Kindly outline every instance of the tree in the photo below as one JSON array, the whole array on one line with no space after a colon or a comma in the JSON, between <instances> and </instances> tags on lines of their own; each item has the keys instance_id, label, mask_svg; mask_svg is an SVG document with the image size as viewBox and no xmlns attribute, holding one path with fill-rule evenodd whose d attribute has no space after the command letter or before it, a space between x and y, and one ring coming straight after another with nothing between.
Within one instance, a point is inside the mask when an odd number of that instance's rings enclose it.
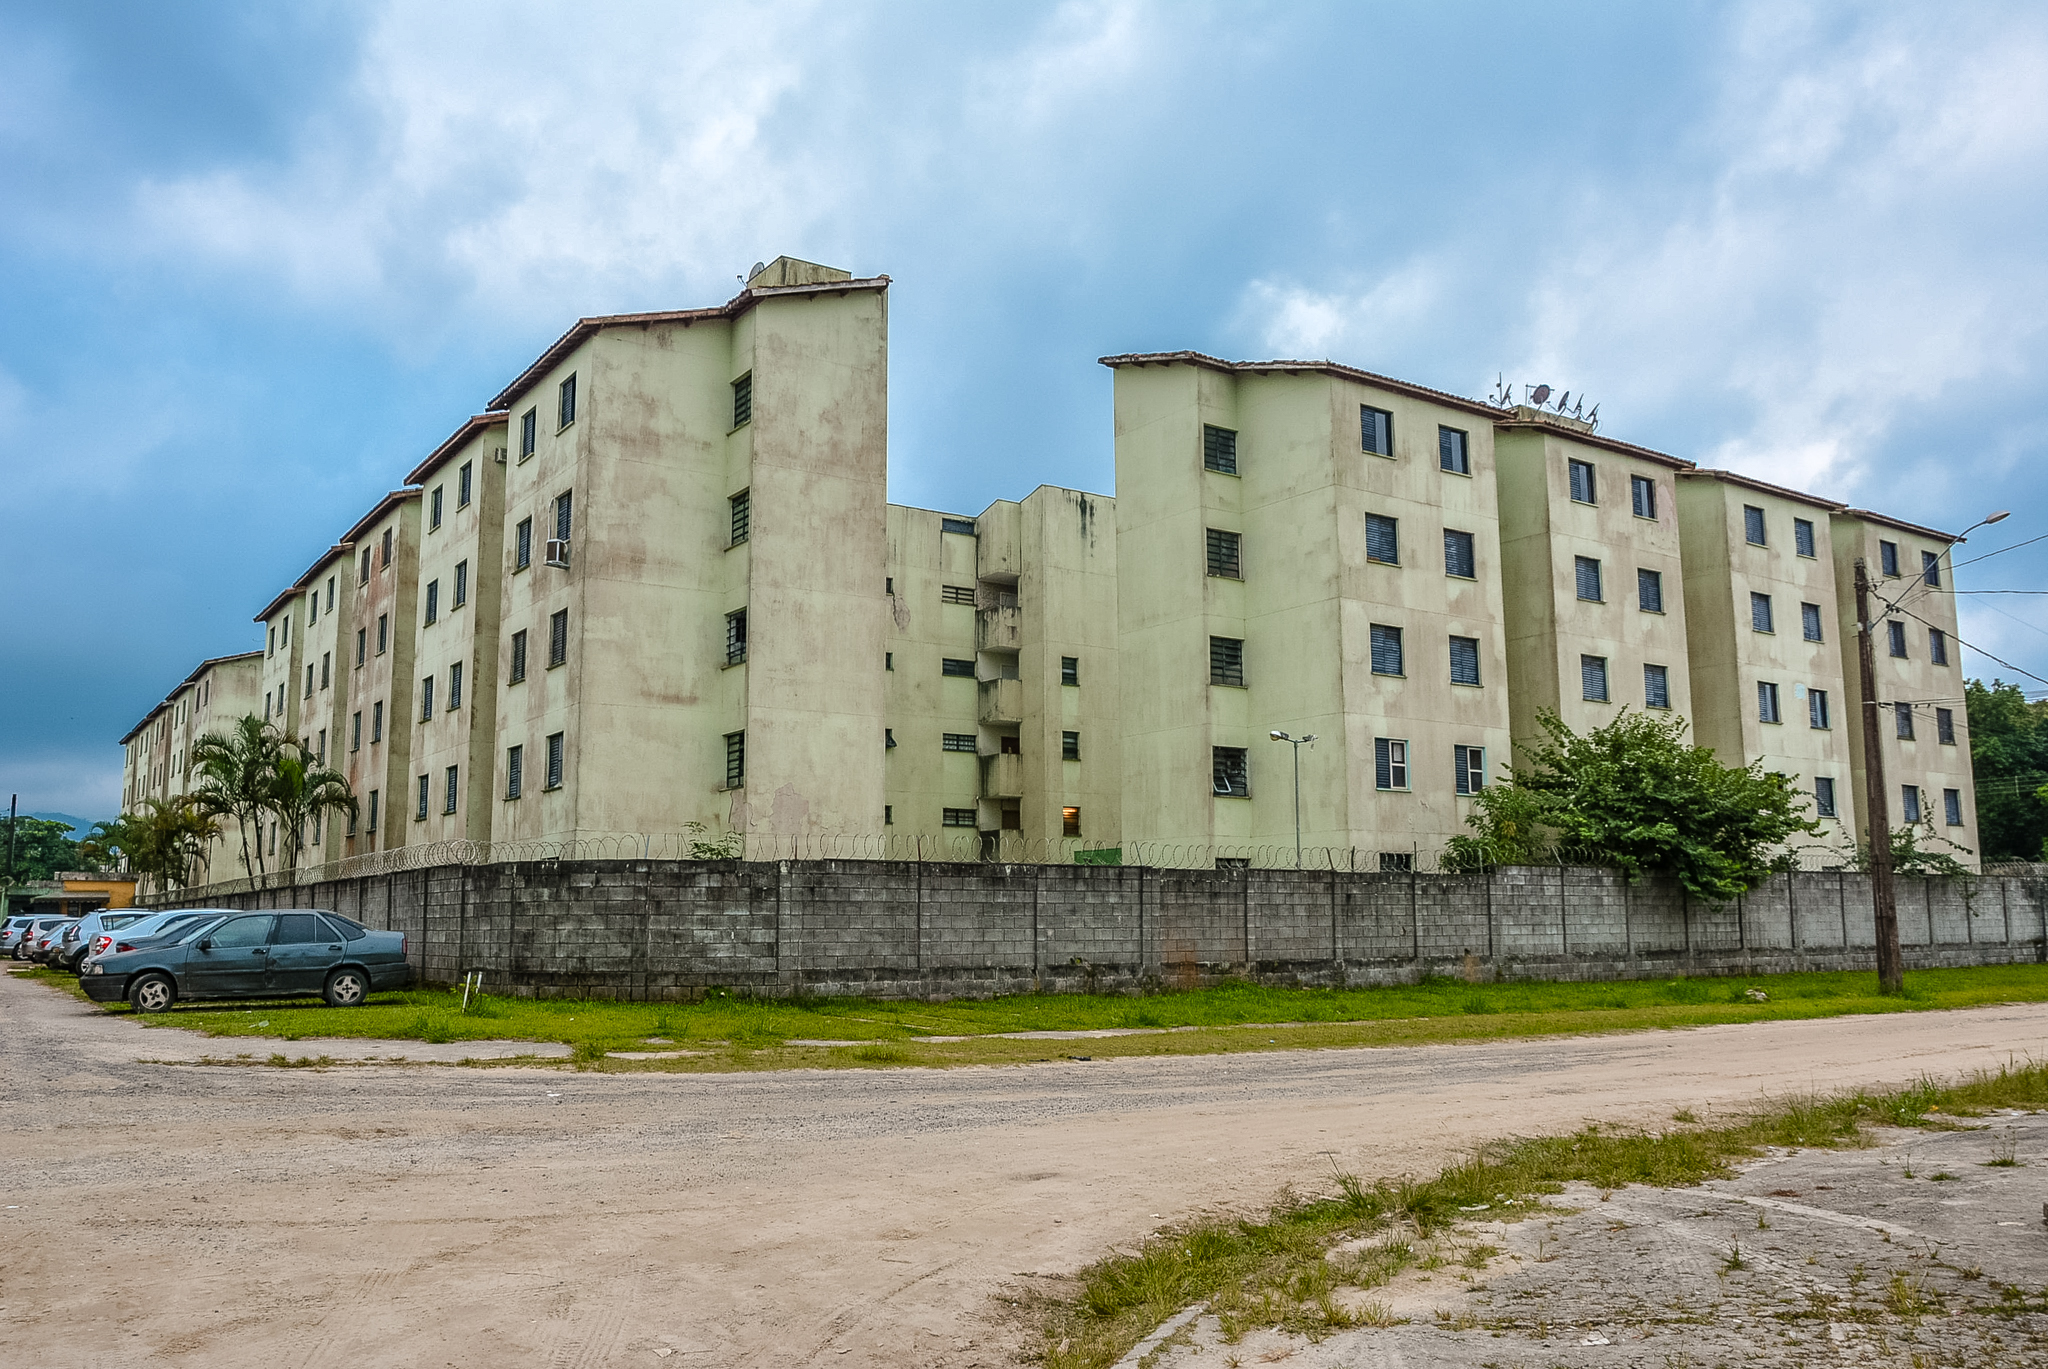
<instances>
[{"instance_id":1,"label":"tree","mask_svg":"<svg viewBox=\"0 0 2048 1369\"><path fill-rule=\"evenodd\" d=\"M194 743L189 756L201 779L191 795L201 813L217 819L233 819L240 834L242 863L247 874L260 875L267 873L262 850L262 820L270 812L280 751L288 742L276 728L250 714L239 720L227 734L207 734ZM249 838L253 826L257 837L253 863Z\"/></svg>"},{"instance_id":2,"label":"tree","mask_svg":"<svg viewBox=\"0 0 2048 1369\"><path fill-rule=\"evenodd\" d=\"M67 835L76 829L70 825L51 820L22 816L14 819L12 867L10 871L0 872L10 874L13 883L52 879L57 872L77 869L79 864L78 844ZM4 859L7 838L5 814L0 814L0 859Z\"/></svg>"},{"instance_id":3,"label":"tree","mask_svg":"<svg viewBox=\"0 0 2048 1369\"><path fill-rule=\"evenodd\" d=\"M278 746L266 807L275 817L282 832L287 833L283 868L295 872L304 846L307 824L330 812L340 811L355 815L358 805L345 776L320 764L297 741L287 741Z\"/></svg>"},{"instance_id":4,"label":"tree","mask_svg":"<svg viewBox=\"0 0 2048 1369\"><path fill-rule=\"evenodd\" d=\"M1824 830L1806 814L1806 800L1786 775L1764 770L1760 761L1741 768L1724 765L1710 749L1685 742L1686 723L1624 711L1612 723L1580 736L1551 711L1539 714L1545 740L1521 750L1527 764L1510 771L1508 782L1483 789L1468 822L1477 835L1452 838L1444 859L1450 868L1475 869L1490 865L1557 861L1619 868L1632 879L1645 874L1673 875L1691 895L1721 902L1751 891L1792 863L1792 839Z\"/></svg>"},{"instance_id":5,"label":"tree","mask_svg":"<svg viewBox=\"0 0 2048 1369\"><path fill-rule=\"evenodd\" d=\"M1966 681L1965 690L1971 757L1977 785L1976 796L1979 841L1985 861L2030 861L2044 859L2044 842L2048 842L2048 796L2044 796L2042 782L2048 779L2048 700L2029 702L2019 687L1995 679L1988 687L1978 680Z\"/></svg>"},{"instance_id":6,"label":"tree","mask_svg":"<svg viewBox=\"0 0 2048 1369\"><path fill-rule=\"evenodd\" d=\"M217 831L217 820L201 811L188 795L173 799L146 799L140 813L125 815L111 822L97 822L79 846L81 856L104 868L118 858L126 861L129 873L158 878L168 887L182 887L193 882L194 867L203 863Z\"/></svg>"}]
</instances>

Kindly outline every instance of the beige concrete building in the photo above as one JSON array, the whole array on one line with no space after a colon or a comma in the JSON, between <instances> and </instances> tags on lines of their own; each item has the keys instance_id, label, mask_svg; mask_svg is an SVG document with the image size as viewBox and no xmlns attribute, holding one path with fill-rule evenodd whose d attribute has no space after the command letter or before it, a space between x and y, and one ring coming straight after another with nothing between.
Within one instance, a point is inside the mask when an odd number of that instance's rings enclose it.
<instances>
[{"instance_id":1,"label":"beige concrete building","mask_svg":"<svg viewBox=\"0 0 2048 1369\"><path fill-rule=\"evenodd\" d=\"M1472 401L1329 363L1230 363L1188 352L1104 358L1114 370L1124 831L1126 838L1202 848L1291 848L1296 828L1290 745L1267 739L1273 729L1319 738L1301 765L1300 829L1307 846L1358 849L1364 868L1401 869L1463 829L1473 794L1507 755L1509 715L1493 432L1497 411Z\"/></svg>"},{"instance_id":2,"label":"beige concrete building","mask_svg":"<svg viewBox=\"0 0 2048 1369\"><path fill-rule=\"evenodd\" d=\"M1831 547L1837 598L1836 617L1853 634L1857 620L1854 591L1855 561L1864 560L1871 585L1878 723L1888 823L1895 828L1909 822L1930 824L1938 837L1964 849L1948 853L1974 867L1979 863L1974 785L1958 641L1951 552L1954 536L1864 510L1846 509L1833 517ZM1863 736L1865 709L1852 706L1843 715L1857 803L1862 806L1867 784ZM1849 634L1840 644L1845 671L1855 677L1857 641Z\"/></svg>"},{"instance_id":3,"label":"beige concrete building","mask_svg":"<svg viewBox=\"0 0 2048 1369\"><path fill-rule=\"evenodd\" d=\"M348 714L348 671L353 649L357 596L347 592L357 564L355 544L346 541L330 547L298 582L304 613L296 735L307 753L317 763L340 771ZM322 813L300 837L307 844L299 862L306 866L338 858L345 850L346 822Z\"/></svg>"},{"instance_id":4,"label":"beige concrete building","mask_svg":"<svg viewBox=\"0 0 2048 1369\"><path fill-rule=\"evenodd\" d=\"M1790 774L1831 831L1820 842L1839 850L1853 848L1860 806L1853 779L1853 749L1846 716L1854 711L1854 694L1845 670L1829 521L1843 506L1725 471L1698 468L1678 474L1678 507L1684 555L1684 581L1695 737L1732 766L1761 760L1767 769Z\"/></svg>"},{"instance_id":5,"label":"beige concrete building","mask_svg":"<svg viewBox=\"0 0 2048 1369\"><path fill-rule=\"evenodd\" d=\"M414 630L419 598L420 489L410 488L390 492L338 541L351 549L342 565L338 595L351 599L345 611L353 635L344 641L346 687L337 704L347 749L330 744L333 767L345 775L360 806L354 820L346 823L340 844L343 856L360 855L406 844L413 824L410 804L416 636Z\"/></svg>"},{"instance_id":6,"label":"beige concrete building","mask_svg":"<svg viewBox=\"0 0 2048 1369\"><path fill-rule=\"evenodd\" d=\"M1540 737L1539 713L1548 709L1580 733L1609 724L1626 707L1691 716L1691 689L1676 480L1693 463L1597 435L1584 422L1525 406L1494 425L1501 523L1502 573L1508 629L1508 688L1514 742L1522 746Z\"/></svg>"},{"instance_id":7,"label":"beige concrete building","mask_svg":"<svg viewBox=\"0 0 2048 1369\"><path fill-rule=\"evenodd\" d=\"M192 758L193 744L210 733L222 733L260 706L261 652L250 652L204 660L124 738L123 812L136 812L147 799L169 800L192 792L198 781ZM216 838L203 859L209 878L232 878L240 876L239 836L227 832Z\"/></svg>"}]
</instances>

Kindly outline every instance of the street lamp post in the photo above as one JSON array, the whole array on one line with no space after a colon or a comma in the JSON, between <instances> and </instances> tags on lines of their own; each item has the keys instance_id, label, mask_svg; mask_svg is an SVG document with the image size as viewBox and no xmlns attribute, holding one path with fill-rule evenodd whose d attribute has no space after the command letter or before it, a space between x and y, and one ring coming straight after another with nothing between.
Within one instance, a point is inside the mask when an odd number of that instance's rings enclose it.
<instances>
[{"instance_id":1,"label":"street lamp post","mask_svg":"<svg viewBox=\"0 0 2048 1369\"><path fill-rule=\"evenodd\" d=\"M1313 734L1306 734L1299 738L1294 738L1284 731L1274 730L1269 733L1270 740L1288 742L1293 749L1294 769L1294 819L1297 853L1296 869L1303 868L1301 823L1299 752L1301 746L1313 744L1316 738Z\"/></svg>"},{"instance_id":2,"label":"street lamp post","mask_svg":"<svg viewBox=\"0 0 2048 1369\"><path fill-rule=\"evenodd\" d=\"M1903 956L1899 936L1891 842L1879 723L1880 710L1875 681L1874 624L1868 603L1873 594L1864 558L1854 561L1854 584L1857 618L1859 679L1864 715L1865 802L1878 974L1882 994L1897 994L1903 992ZM1996 523L2009 516L2009 511L1998 511L1965 529L1950 543L1951 547L1977 528ZM1880 599L1887 616L1897 605Z\"/></svg>"}]
</instances>

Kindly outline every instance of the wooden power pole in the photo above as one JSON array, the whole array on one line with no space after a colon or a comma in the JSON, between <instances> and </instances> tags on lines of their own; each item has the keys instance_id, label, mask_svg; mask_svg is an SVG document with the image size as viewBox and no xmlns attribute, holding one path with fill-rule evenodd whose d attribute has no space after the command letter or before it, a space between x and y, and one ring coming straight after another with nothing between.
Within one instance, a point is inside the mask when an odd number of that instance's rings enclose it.
<instances>
[{"instance_id":1,"label":"wooden power pole","mask_svg":"<svg viewBox=\"0 0 2048 1369\"><path fill-rule=\"evenodd\" d=\"M1875 930L1877 968L1882 994L1903 993L1903 960L1899 935L1888 811L1884 777L1879 705L1875 681L1874 627L1869 614L1870 584L1864 559L1858 558L1854 563L1860 684L1863 710L1863 740L1866 782L1864 800Z\"/></svg>"}]
</instances>

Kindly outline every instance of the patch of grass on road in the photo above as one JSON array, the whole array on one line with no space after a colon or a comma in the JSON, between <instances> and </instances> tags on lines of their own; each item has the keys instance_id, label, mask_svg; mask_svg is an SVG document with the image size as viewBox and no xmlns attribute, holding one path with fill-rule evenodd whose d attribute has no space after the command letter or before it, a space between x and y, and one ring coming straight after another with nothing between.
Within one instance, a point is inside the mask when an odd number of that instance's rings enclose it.
<instances>
[{"instance_id":1,"label":"patch of grass on road","mask_svg":"<svg viewBox=\"0 0 2048 1369\"><path fill-rule=\"evenodd\" d=\"M2032 1063L1976 1074L1946 1087L1929 1081L1896 1091L1848 1093L1778 1102L1728 1124L1636 1133L1590 1127L1566 1136L1512 1139L1480 1147L1473 1157L1427 1180L1363 1180L1339 1173L1329 1195L1307 1198L1287 1195L1260 1219L1204 1219L1159 1232L1134 1252L1114 1254L1080 1272L1071 1295L1042 1301L1043 1363L1050 1369L1095 1369L1112 1364L1163 1321L1193 1303L1206 1301L1232 1339L1253 1327L1272 1326L1316 1337L1370 1320L1375 1308L1336 1295L1379 1286L1415 1257L1414 1243L1448 1232L1463 1218L1510 1220L1542 1210L1542 1200L1574 1180L1610 1190L1633 1184L1674 1187L1730 1176L1733 1163L1760 1155L1766 1147L1836 1148L1866 1145L1868 1126L1942 1126L1946 1116L1975 1114L1993 1108L2048 1109L2048 1065Z\"/></svg>"},{"instance_id":2,"label":"patch of grass on road","mask_svg":"<svg viewBox=\"0 0 2048 1369\"><path fill-rule=\"evenodd\" d=\"M442 1043L489 1039L557 1042L570 1046L580 1069L700 1072L786 1068L871 1068L1018 1063L1084 1056L1096 1059L1330 1047L1384 1046L1798 1019L2048 1000L2048 966L2031 964L1913 972L1901 999L1879 996L1871 973L1821 973L1584 983L1542 981L1484 984L1438 979L1411 986L1335 990L1270 988L1246 984L1142 996L1034 994L945 1002L754 998L715 991L700 1002L664 1004L484 997L464 1013L459 994L433 988L377 995L359 1009L331 1009L313 999L185 1005L145 1021L226 1037L391 1039ZM1123 1030L1139 1034L1081 1039L1014 1039L999 1032ZM30 976L77 990L69 976L39 970ZM669 1053L667 1059L619 1060L613 1051Z\"/></svg>"}]
</instances>

